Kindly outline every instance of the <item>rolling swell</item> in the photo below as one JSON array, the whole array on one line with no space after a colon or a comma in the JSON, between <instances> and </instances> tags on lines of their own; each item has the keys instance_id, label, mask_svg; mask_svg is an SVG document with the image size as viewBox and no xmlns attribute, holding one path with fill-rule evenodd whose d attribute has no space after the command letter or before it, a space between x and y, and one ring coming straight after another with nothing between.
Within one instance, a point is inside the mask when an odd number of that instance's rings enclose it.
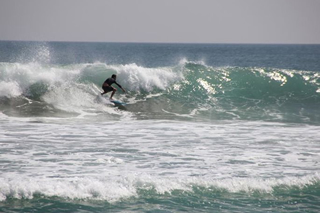
<instances>
[{"instance_id":1,"label":"rolling swell","mask_svg":"<svg viewBox=\"0 0 320 213\"><path fill-rule=\"evenodd\" d=\"M103 81L113 73L117 73L119 83L125 87L128 93L123 95L120 90L115 98L128 103L127 111L132 113L137 119L176 119L227 120L232 119L278 121L286 122L319 123L320 85L319 73L314 71L306 71L253 67L215 67L209 66L202 62L181 61L178 65L170 67L159 67L153 68L139 66L135 64L113 65L102 63L59 65L43 65L36 63L21 64L17 63L0 63L0 83L1 112L9 116L41 116L45 115L55 116L81 114L89 112L93 115L109 112L105 107L104 98L98 97L101 90L100 87Z\"/></svg>"}]
</instances>

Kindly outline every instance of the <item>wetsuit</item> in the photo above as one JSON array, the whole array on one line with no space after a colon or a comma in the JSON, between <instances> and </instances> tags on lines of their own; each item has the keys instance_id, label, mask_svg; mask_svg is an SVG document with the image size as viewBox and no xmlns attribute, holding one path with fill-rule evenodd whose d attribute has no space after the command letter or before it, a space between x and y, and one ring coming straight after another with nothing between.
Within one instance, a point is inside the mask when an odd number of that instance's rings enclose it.
<instances>
[{"instance_id":1,"label":"wetsuit","mask_svg":"<svg viewBox=\"0 0 320 213\"><path fill-rule=\"evenodd\" d=\"M122 86L116 82L116 80L112 78L107 78L109 79L106 79L102 86L102 88L105 92L109 92L113 90L113 87L111 85L114 83L122 89ZM108 84L108 86L105 86L105 84Z\"/></svg>"}]
</instances>

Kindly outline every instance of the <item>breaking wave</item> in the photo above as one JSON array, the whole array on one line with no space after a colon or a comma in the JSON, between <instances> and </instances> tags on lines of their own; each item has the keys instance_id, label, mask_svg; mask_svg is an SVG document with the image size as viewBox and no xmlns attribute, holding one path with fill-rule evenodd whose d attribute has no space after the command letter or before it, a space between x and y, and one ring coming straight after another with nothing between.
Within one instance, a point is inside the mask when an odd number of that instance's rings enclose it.
<instances>
[{"instance_id":1,"label":"breaking wave","mask_svg":"<svg viewBox=\"0 0 320 213\"><path fill-rule=\"evenodd\" d=\"M124 95L121 90L117 91L115 98L127 103L126 110L136 118L151 119L197 119L206 120L235 119L319 123L320 85L320 73L313 71L306 71L252 67L211 67L202 62L194 62L183 60L179 64L169 67L158 67L154 68L138 66L137 64L115 64L96 63L61 65L53 65L34 63L0 63L0 97L1 101L0 108L3 114L10 116L61 116L62 114L75 115L110 113L116 110L108 108L108 98L100 96L102 82L114 73L118 74L118 82L129 92Z\"/></svg>"}]
</instances>

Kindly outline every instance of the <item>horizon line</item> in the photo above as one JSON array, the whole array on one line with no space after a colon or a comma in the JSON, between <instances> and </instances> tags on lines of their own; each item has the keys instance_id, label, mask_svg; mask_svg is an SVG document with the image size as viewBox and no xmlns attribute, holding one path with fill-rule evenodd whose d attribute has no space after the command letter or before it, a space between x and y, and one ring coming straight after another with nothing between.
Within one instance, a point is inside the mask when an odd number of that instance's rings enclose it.
<instances>
[{"instance_id":1,"label":"horizon line","mask_svg":"<svg viewBox=\"0 0 320 213\"><path fill-rule=\"evenodd\" d=\"M141 41L95 41L75 40L18 40L12 39L14 40L6 39L0 39L0 42L44 42L55 43L53 42L60 43L105 43L132 44L196 44L203 45L207 44L208 45L220 45L218 44L225 45L320 45L320 43L280 43L282 42L266 43L262 42L260 43L252 42L254 43L240 42L161 42Z\"/></svg>"}]
</instances>

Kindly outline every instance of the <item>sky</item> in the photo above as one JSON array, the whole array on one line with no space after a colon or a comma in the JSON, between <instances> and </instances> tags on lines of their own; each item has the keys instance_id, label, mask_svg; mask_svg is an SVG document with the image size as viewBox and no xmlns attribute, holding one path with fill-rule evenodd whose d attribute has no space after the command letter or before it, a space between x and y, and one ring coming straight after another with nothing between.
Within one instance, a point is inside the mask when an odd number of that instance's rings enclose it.
<instances>
[{"instance_id":1,"label":"sky","mask_svg":"<svg viewBox=\"0 0 320 213\"><path fill-rule=\"evenodd\" d=\"M0 40L52 41L127 42L193 43L245 43L320 44L320 0L0 0Z\"/></svg>"}]
</instances>

